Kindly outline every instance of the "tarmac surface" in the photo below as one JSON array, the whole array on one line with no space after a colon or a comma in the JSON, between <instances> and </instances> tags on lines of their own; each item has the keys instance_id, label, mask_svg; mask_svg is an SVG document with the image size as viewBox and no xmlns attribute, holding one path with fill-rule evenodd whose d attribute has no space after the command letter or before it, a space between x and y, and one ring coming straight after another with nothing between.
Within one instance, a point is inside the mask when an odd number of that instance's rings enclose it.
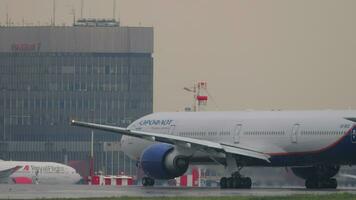
<instances>
[{"instance_id":1,"label":"tarmac surface","mask_svg":"<svg viewBox=\"0 0 356 200\"><path fill-rule=\"evenodd\" d=\"M222 190L218 188L193 188L171 187L153 187L131 186L117 187L119 186L101 186L79 185L24 185L0 184L0 199L40 199L63 198L74 198L97 197L121 197L125 196L134 197L164 197L187 196L191 196L195 197L202 196L284 196L296 194L328 194L337 192L338 193L351 193L356 194L356 188L346 188L334 190L307 190L303 188L255 188L247 190L248 189L226 189Z\"/></svg>"}]
</instances>

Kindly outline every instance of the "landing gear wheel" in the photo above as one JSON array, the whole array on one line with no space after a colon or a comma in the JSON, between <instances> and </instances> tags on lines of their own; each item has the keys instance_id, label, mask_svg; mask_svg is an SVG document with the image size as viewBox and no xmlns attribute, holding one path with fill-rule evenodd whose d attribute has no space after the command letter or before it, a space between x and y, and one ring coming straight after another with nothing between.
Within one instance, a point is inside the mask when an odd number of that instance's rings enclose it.
<instances>
[{"instance_id":1,"label":"landing gear wheel","mask_svg":"<svg viewBox=\"0 0 356 200\"><path fill-rule=\"evenodd\" d=\"M228 177L230 178L227 178L227 188L233 188L233 183L234 179L232 177Z\"/></svg>"},{"instance_id":2,"label":"landing gear wheel","mask_svg":"<svg viewBox=\"0 0 356 200\"><path fill-rule=\"evenodd\" d=\"M233 178L233 181L232 188L239 188L240 186L240 180L237 178Z\"/></svg>"},{"instance_id":3,"label":"landing gear wheel","mask_svg":"<svg viewBox=\"0 0 356 200\"><path fill-rule=\"evenodd\" d=\"M155 184L155 180L151 178L149 180L149 186L153 186Z\"/></svg>"},{"instance_id":4,"label":"landing gear wheel","mask_svg":"<svg viewBox=\"0 0 356 200\"><path fill-rule=\"evenodd\" d=\"M337 180L335 178L331 178L329 184L330 182L330 188L335 189L337 188L338 184L337 185Z\"/></svg>"},{"instance_id":5,"label":"landing gear wheel","mask_svg":"<svg viewBox=\"0 0 356 200\"><path fill-rule=\"evenodd\" d=\"M234 177L230 177L226 178L227 177L222 177L220 180L220 188L223 189L233 189L231 188L240 189L250 189L252 184L251 178L247 177L235 176Z\"/></svg>"},{"instance_id":6,"label":"landing gear wheel","mask_svg":"<svg viewBox=\"0 0 356 200\"><path fill-rule=\"evenodd\" d=\"M336 189L337 187L337 180L333 178L329 178L331 179L319 180L312 179L308 179L305 181L305 185L307 189Z\"/></svg>"},{"instance_id":7,"label":"landing gear wheel","mask_svg":"<svg viewBox=\"0 0 356 200\"><path fill-rule=\"evenodd\" d=\"M317 189L318 187L318 181L313 179L307 179L305 182L305 187L308 189Z\"/></svg>"},{"instance_id":8,"label":"landing gear wheel","mask_svg":"<svg viewBox=\"0 0 356 200\"><path fill-rule=\"evenodd\" d=\"M226 177L222 177L220 180L220 188L222 189L226 189L227 187L227 178Z\"/></svg>"},{"instance_id":9,"label":"landing gear wheel","mask_svg":"<svg viewBox=\"0 0 356 200\"><path fill-rule=\"evenodd\" d=\"M242 188L249 189L251 189L252 183L251 178L250 177L246 177L242 179L244 180L243 181Z\"/></svg>"},{"instance_id":10,"label":"landing gear wheel","mask_svg":"<svg viewBox=\"0 0 356 200\"><path fill-rule=\"evenodd\" d=\"M142 180L142 185L145 186L153 186L155 182L154 179L147 177L143 177Z\"/></svg>"},{"instance_id":11,"label":"landing gear wheel","mask_svg":"<svg viewBox=\"0 0 356 200\"><path fill-rule=\"evenodd\" d=\"M147 177L143 177L142 180L142 186L148 186L149 185L148 180L148 178Z\"/></svg>"}]
</instances>

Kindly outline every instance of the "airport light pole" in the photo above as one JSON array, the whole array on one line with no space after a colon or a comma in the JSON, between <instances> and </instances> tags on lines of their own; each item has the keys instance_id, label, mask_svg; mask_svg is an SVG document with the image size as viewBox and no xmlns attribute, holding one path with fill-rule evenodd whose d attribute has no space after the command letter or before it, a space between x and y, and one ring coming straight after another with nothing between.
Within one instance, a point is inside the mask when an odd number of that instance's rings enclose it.
<instances>
[{"instance_id":1,"label":"airport light pole","mask_svg":"<svg viewBox=\"0 0 356 200\"><path fill-rule=\"evenodd\" d=\"M6 129L5 127L6 123L6 119L5 108L6 100L5 95L6 97L5 93L6 95L6 91L7 90L3 89L3 95L4 93L3 100L3 107L4 105L3 110L3 141L7 140L6 139L6 132L5 128Z\"/></svg>"},{"instance_id":2,"label":"airport light pole","mask_svg":"<svg viewBox=\"0 0 356 200\"><path fill-rule=\"evenodd\" d=\"M120 161L121 158L122 160L121 151L120 149L118 152L117 150L117 171L116 171L118 175L120 175L122 171L122 167L120 165L123 163L121 159Z\"/></svg>"},{"instance_id":3,"label":"airport light pole","mask_svg":"<svg viewBox=\"0 0 356 200\"><path fill-rule=\"evenodd\" d=\"M7 140L6 139L5 125L5 112L4 110L3 124L3 141ZM4 109L5 111L5 108Z\"/></svg>"},{"instance_id":4,"label":"airport light pole","mask_svg":"<svg viewBox=\"0 0 356 200\"><path fill-rule=\"evenodd\" d=\"M114 164L114 158L113 153L114 155L114 150L112 147L111 152L111 175L114 175L114 168L113 170Z\"/></svg>"},{"instance_id":5,"label":"airport light pole","mask_svg":"<svg viewBox=\"0 0 356 200\"><path fill-rule=\"evenodd\" d=\"M90 157L90 169L89 173L91 181L94 175L94 155L93 157L94 153L93 147L94 145L93 146L94 141L93 143L94 139L94 132L92 128L91 133L91 142Z\"/></svg>"},{"instance_id":6,"label":"airport light pole","mask_svg":"<svg viewBox=\"0 0 356 200\"><path fill-rule=\"evenodd\" d=\"M126 156L124 152L123 153L124 157L123 162L123 171L125 175L126 173Z\"/></svg>"},{"instance_id":7,"label":"airport light pole","mask_svg":"<svg viewBox=\"0 0 356 200\"><path fill-rule=\"evenodd\" d=\"M204 111L206 108L207 103L208 99L208 96L213 99L211 95L209 93L207 89L207 82L203 81L199 81L192 87L185 87L182 89L188 92L193 93L193 110L194 112L199 111ZM213 100L217 109L218 110L219 110L217 105L215 101Z\"/></svg>"},{"instance_id":8,"label":"airport light pole","mask_svg":"<svg viewBox=\"0 0 356 200\"><path fill-rule=\"evenodd\" d=\"M94 146L94 131L95 130L91 129L91 143L89 163L90 167L89 172L90 180L91 182L94 175L94 148L93 150ZM93 122L94 124L94 110L90 110L91 114L92 114Z\"/></svg>"}]
</instances>

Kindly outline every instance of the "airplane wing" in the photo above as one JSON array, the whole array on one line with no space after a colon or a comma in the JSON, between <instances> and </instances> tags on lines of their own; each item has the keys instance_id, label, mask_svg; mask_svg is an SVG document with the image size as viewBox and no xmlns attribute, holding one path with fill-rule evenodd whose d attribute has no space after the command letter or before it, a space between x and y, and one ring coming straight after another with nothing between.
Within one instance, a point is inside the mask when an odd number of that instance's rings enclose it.
<instances>
[{"instance_id":1,"label":"airplane wing","mask_svg":"<svg viewBox=\"0 0 356 200\"><path fill-rule=\"evenodd\" d=\"M346 174L340 173L339 176L353 179L356 179L356 175L348 174Z\"/></svg>"},{"instance_id":2,"label":"airplane wing","mask_svg":"<svg viewBox=\"0 0 356 200\"><path fill-rule=\"evenodd\" d=\"M17 170L21 168L21 166L15 166L15 167L7 169L0 171L0 183L7 183L8 179L10 176L12 174L17 171Z\"/></svg>"},{"instance_id":3,"label":"airplane wing","mask_svg":"<svg viewBox=\"0 0 356 200\"><path fill-rule=\"evenodd\" d=\"M153 133L134 130L130 130L126 128L98 124L78 121L72 119L71 123L72 125L107 131L112 132L118 133L124 135L135 137L151 141L154 141L176 145L188 148L193 147L193 146L207 151L208 153L212 150L219 152L231 154L237 156L252 158L265 161L269 163L270 156L264 153L245 148L211 141L199 139L178 136L166 134L158 133Z\"/></svg>"}]
</instances>

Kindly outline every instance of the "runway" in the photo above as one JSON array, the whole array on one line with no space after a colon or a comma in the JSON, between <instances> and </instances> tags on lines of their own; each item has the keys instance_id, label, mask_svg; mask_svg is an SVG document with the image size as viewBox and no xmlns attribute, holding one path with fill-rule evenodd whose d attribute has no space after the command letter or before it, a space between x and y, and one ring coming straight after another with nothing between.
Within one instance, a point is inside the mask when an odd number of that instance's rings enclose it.
<instances>
[{"instance_id":1,"label":"runway","mask_svg":"<svg viewBox=\"0 0 356 200\"><path fill-rule=\"evenodd\" d=\"M283 196L297 194L328 194L337 192L340 193L351 193L356 194L355 188L346 188L334 190L307 190L303 188L256 188L248 190L240 190L232 189L222 190L218 188L192 188L170 187L154 187L128 186L124 187L110 186L71 185L16 185L0 184L0 199L19 199L68 198L102 197L120 197L124 196L135 197L165 197L188 196L265 196Z\"/></svg>"}]
</instances>

